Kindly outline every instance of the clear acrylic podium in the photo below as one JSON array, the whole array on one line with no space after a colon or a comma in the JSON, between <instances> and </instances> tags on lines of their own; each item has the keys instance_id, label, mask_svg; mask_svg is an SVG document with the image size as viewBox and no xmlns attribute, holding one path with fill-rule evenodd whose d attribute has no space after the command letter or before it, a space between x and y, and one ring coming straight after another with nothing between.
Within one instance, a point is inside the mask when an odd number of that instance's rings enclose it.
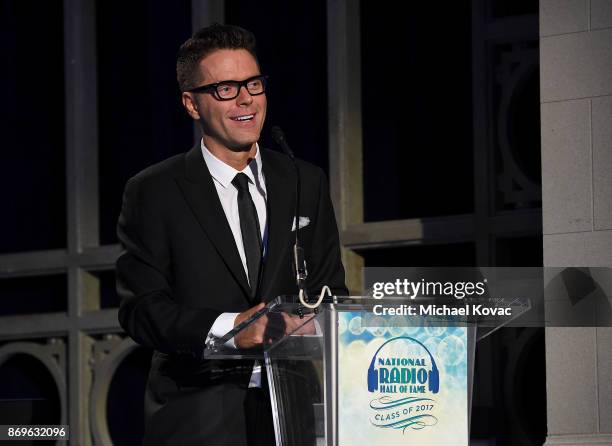
<instances>
[{"instance_id":1,"label":"clear acrylic podium","mask_svg":"<svg viewBox=\"0 0 612 446\"><path fill-rule=\"evenodd\" d=\"M389 299L379 300L368 297L351 296L347 297L334 296L323 301L315 313L301 306L295 296L281 296L272 301L258 314L219 340L210 343L204 354L205 358L226 359L258 359L265 365L267 381L270 391L277 445L305 446L334 445L346 446L340 439L339 432L344 427L339 425L339 368L343 365L339 345L339 339L347 329L356 333L368 330L373 338L384 333L400 336L411 331L416 324L424 324L428 327L465 327L465 363L467 367L467 408L466 432L469 437L469 423L474 365L475 343L499 328L515 320L530 309L530 301L494 302L483 302L486 307L509 308L511 315L436 315L395 317L393 326L375 314L375 306L405 303L414 307L428 305L434 301L423 299ZM242 350L230 347L226 343L258 318L267 325L265 345L258 349ZM344 314L356 315L347 326ZM362 375L365 384L367 370L358 370L357 377ZM465 305L462 301L449 302L449 307ZM436 300L437 307L442 305ZM359 318L359 324L353 322Z\"/></svg>"}]
</instances>

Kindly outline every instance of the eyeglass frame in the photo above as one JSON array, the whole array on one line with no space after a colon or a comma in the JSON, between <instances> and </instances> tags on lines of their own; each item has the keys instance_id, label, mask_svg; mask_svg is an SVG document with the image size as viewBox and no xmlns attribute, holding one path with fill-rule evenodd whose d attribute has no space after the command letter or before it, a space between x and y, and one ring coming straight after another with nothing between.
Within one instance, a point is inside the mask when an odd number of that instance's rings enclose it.
<instances>
[{"instance_id":1,"label":"eyeglass frame","mask_svg":"<svg viewBox=\"0 0 612 446\"><path fill-rule=\"evenodd\" d=\"M265 93L267 88L267 81L269 76L260 74L241 81L233 80L226 80L197 87L187 90L187 92L196 93L211 93L214 98L219 101L227 101L232 100L239 96L243 86L251 96L258 96ZM228 98L222 98L219 94L217 88L222 84L234 83L238 85L237 92L235 96ZM263 92L252 94L246 85L255 79L261 79L263 87Z\"/></svg>"}]
</instances>

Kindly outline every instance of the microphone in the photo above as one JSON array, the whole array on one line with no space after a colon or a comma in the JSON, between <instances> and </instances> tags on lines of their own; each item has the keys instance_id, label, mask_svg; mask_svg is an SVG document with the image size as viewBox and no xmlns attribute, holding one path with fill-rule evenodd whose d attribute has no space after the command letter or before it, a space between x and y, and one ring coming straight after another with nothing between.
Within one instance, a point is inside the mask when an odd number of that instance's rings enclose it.
<instances>
[{"instance_id":1,"label":"microphone","mask_svg":"<svg viewBox=\"0 0 612 446\"><path fill-rule=\"evenodd\" d=\"M284 133L279 126L273 126L271 130L272 136L275 142L280 146L283 151L292 161L296 174L296 202L294 215L295 233L295 240L293 252L294 258L294 269L296 276L296 283L301 295L303 294L307 296L305 283L308 275L304 253L303 249L300 245L299 240L299 213L300 191L300 173L293 153L286 140Z\"/></svg>"},{"instance_id":2,"label":"microphone","mask_svg":"<svg viewBox=\"0 0 612 446\"><path fill-rule=\"evenodd\" d=\"M291 159L294 163L294 166L297 168L295 165L295 157L287 142L283 130L278 126L273 126L271 130L272 136L274 140ZM299 176L299 171L298 174Z\"/></svg>"}]
</instances>

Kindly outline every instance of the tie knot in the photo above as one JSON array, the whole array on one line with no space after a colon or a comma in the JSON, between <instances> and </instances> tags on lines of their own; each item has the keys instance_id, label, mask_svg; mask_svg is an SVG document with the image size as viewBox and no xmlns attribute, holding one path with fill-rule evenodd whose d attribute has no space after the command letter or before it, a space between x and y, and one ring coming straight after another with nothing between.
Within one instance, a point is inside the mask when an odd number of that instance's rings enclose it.
<instances>
[{"instance_id":1,"label":"tie knot","mask_svg":"<svg viewBox=\"0 0 612 446\"><path fill-rule=\"evenodd\" d=\"M240 190L244 191L248 191L248 189L249 179L247 175L241 172L237 174L236 175L232 181L232 183L240 192Z\"/></svg>"}]
</instances>

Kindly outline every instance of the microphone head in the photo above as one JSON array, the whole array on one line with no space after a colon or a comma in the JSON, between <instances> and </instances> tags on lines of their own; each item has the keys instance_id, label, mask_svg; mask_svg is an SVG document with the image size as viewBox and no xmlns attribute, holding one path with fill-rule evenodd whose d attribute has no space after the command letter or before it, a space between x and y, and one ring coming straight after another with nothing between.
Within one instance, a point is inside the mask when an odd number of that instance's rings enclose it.
<instances>
[{"instance_id":1,"label":"microphone head","mask_svg":"<svg viewBox=\"0 0 612 446\"><path fill-rule=\"evenodd\" d=\"M271 129L271 133L274 140L289 157L293 160L295 159L294 155L287 142L284 133L279 126L273 126Z\"/></svg>"},{"instance_id":2,"label":"microphone head","mask_svg":"<svg viewBox=\"0 0 612 446\"><path fill-rule=\"evenodd\" d=\"M273 138L275 142L282 146L285 141L285 137L283 132L281 128L280 127L275 125L271 129L271 133Z\"/></svg>"}]
</instances>

